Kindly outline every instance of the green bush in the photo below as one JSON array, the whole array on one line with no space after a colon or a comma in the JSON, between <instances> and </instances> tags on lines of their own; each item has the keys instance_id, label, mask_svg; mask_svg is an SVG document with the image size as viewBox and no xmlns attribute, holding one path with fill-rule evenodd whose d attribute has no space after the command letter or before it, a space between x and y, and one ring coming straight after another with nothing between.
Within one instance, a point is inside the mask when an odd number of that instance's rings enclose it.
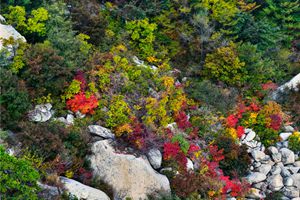
<instances>
[{"instance_id":1,"label":"green bush","mask_svg":"<svg viewBox=\"0 0 300 200\"><path fill-rule=\"evenodd\" d=\"M1 126L5 128L15 128L17 123L28 109L30 105L30 101L28 95L28 93L25 87L23 82L19 80L17 76L12 74L12 72L0 66L0 86L1 90L0 97L0 114L1 112L0 122Z\"/></svg>"},{"instance_id":2,"label":"green bush","mask_svg":"<svg viewBox=\"0 0 300 200\"><path fill-rule=\"evenodd\" d=\"M217 81L222 81L227 84L230 85L242 85L244 81L246 73L244 66L245 66L245 63L241 61L240 60L238 56L237 49L237 45L230 41L229 45L223 47L217 48L214 52L207 54L205 61L203 72L203 73L207 78L211 78Z\"/></svg>"},{"instance_id":3,"label":"green bush","mask_svg":"<svg viewBox=\"0 0 300 200\"><path fill-rule=\"evenodd\" d=\"M39 189L37 182L39 179L39 173L32 167L30 163L22 159L18 159L15 157L7 154L2 146L0 146L0 198L4 200L9 199L21 200L25 199L38 200L37 193Z\"/></svg>"}]
</instances>

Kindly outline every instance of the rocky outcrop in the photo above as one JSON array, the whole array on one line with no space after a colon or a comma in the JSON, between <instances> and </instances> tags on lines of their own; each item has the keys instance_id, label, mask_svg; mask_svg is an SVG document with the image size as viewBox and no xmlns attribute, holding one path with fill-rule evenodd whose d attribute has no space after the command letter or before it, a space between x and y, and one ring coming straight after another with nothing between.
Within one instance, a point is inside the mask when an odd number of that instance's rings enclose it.
<instances>
[{"instance_id":1,"label":"rocky outcrop","mask_svg":"<svg viewBox=\"0 0 300 200\"><path fill-rule=\"evenodd\" d=\"M278 89L271 94L271 98L275 100L277 99L281 96L280 93L284 92L286 90L293 90L298 91L298 88L297 87L300 83L300 73L298 74L291 79L291 80L277 88Z\"/></svg>"},{"instance_id":2,"label":"rocky outcrop","mask_svg":"<svg viewBox=\"0 0 300 200\"><path fill-rule=\"evenodd\" d=\"M69 179L65 177L60 177L60 180L64 186L64 189L69 193L75 196L79 199L94 200L110 200L110 198L103 192L99 190L85 185L81 183L71 179Z\"/></svg>"},{"instance_id":3,"label":"rocky outcrop","mask_svg":"<svg viewBox=\"0 0 300 200\"><path fill-rule=\"evenodd\" d=\"M94 176L98 177L107 184L111 185L114 191L114 199L124 199L128 197L134 200L142 199L146 199L149 194L153 195L166 194L170 194L170 187L169 182L166 176L160 174L153 169L147 159L143 157L137 157L133 155L123 154L117 153L112 145L112 140L103 140L97 142L93 144L92 149L92 154L89 159L92 167Z\"/></svg>"}]
</instances>

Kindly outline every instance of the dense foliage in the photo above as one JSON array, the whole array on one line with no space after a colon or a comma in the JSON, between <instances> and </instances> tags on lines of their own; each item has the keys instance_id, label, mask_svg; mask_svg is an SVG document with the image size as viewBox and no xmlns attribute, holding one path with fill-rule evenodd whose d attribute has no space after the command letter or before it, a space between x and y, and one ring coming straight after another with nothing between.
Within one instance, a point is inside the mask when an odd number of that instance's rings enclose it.
<instances>
[{"instance_id":1,"label":"dense foliage","mask_svg":"<svg viewBox=\"0 0 300 200\"><path fill-rule=\"evenodd\" d=\"M87 125L98 124L112 130L120 147L129 147L138 153L145 153L154 146L163 152L163 167L170 167L174 170L167 174L170 180L174 199L221 199L229 195L242 199L248 191L248 185L242 177L246 176L250 160L246 148L237 142L243 137L246 128L252 128L265 146L270 146L281 140L278 134L284 124L294 123L300 128L299 107L299 92L295 91L286 92L280 102L271 101L268 95L281 84L300 72L299 12L300 8L299 0L278 1L274 0L259 1L241 0L156 0L116 0L110 1L100 0L59 0L55 1L7 0L0 3L1 13L6 19L6 24L10 24L26 38L27 42L16 41L11 38L2 41L4 46L11 47L15 57L8 59L9 52L4 49L0 50L0 77L6 77L0 80L1 92L0 96L1 128L16 131L17 139L31 156L26 156L39 171L45 183L56 185L57 176L62 175L93 185L92 176L85 158L89 151L89 143L91 139L86 129ZM57 122L35 123L27 121L26 114L35 104L52 103L55 117L65 116L69 113L84 116L67 125ZM294 151L299 151L299 133L297 129L289 139L291 147ZM39 178L35 171L22 161L20 165L27 167L35 180ZM193 170L187 170L188 157L198 167ZM11 159L19 165L17 159L10 157L1 150L5 159ZM25 184L16 189L24 191ZM35 197L21 196L27 199L35 199Z\"/></svg>"}]
</instances>

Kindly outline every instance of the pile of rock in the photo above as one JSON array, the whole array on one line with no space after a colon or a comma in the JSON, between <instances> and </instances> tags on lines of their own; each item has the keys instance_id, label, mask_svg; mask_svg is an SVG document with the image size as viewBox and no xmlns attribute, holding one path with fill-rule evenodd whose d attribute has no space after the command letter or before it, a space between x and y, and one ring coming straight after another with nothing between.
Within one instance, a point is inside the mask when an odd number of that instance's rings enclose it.
<instances>
[{"instance_id":1,"label":"pile of rock","mask_svg":"<svg viewBox=\"0 0 300 200\"><path fill-rule=\"evenodd\" d=\"M297 161L299 156L288 148L288 136L292 134L293 128L289 126L285 128L286 133L281 133L280 136L282 138L282 142L277 143L276 148L275 146L271 146L265 149L264 145L257 141L260 139L256 136L255 132L250 129L245 129L245 135L241 138L241 143L248 146L248 151L252 158L252 163L250 168L250 172L247 178L251 186L251 190L249 195L247 199L264 199L266 195L274 192L281 192L283 195L282 200L300 200L300 161Z\"/></svg>"}]
</instances>

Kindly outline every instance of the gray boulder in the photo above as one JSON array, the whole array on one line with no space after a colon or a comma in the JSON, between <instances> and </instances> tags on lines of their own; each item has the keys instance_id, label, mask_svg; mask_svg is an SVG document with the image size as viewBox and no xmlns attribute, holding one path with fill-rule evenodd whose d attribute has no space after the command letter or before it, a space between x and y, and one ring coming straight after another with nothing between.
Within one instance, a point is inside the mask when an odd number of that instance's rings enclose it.
<instances>
[{"instance_id":1,"label":"gray boulder","mask_svg":"<svg viewBox=\"0 0 300 200\"><path fill-rule=\"evenodd\" d=\"M156 172L151 166L149 162L146 158L142 157L137 157L133 155L118 153L116 151L112 145L112 140L102 140L93 144L92 149L91 147L92 154L89 158L93 172L94 176L99 178L106 183L112 186L114 190L114 194L115 198L120 199L130 198L134 200L142 199L146 199L148 194L157 195L157 196L161 194L168 195L170 194L170 185L167 177Z\"/></svg>"},{"instance_id":2,"label":"gray boulder","mask_svg":"<svg viewBox=\"0 0 300 200\"><path fill-rule=\"evenodd\" d=\"M115 138L115 135L111 132L112 131L108 129L98 125L89 125L88 128L90 132L91 133L97 135L106 139L111 139Z\"/></svg>"}]
</instances>

